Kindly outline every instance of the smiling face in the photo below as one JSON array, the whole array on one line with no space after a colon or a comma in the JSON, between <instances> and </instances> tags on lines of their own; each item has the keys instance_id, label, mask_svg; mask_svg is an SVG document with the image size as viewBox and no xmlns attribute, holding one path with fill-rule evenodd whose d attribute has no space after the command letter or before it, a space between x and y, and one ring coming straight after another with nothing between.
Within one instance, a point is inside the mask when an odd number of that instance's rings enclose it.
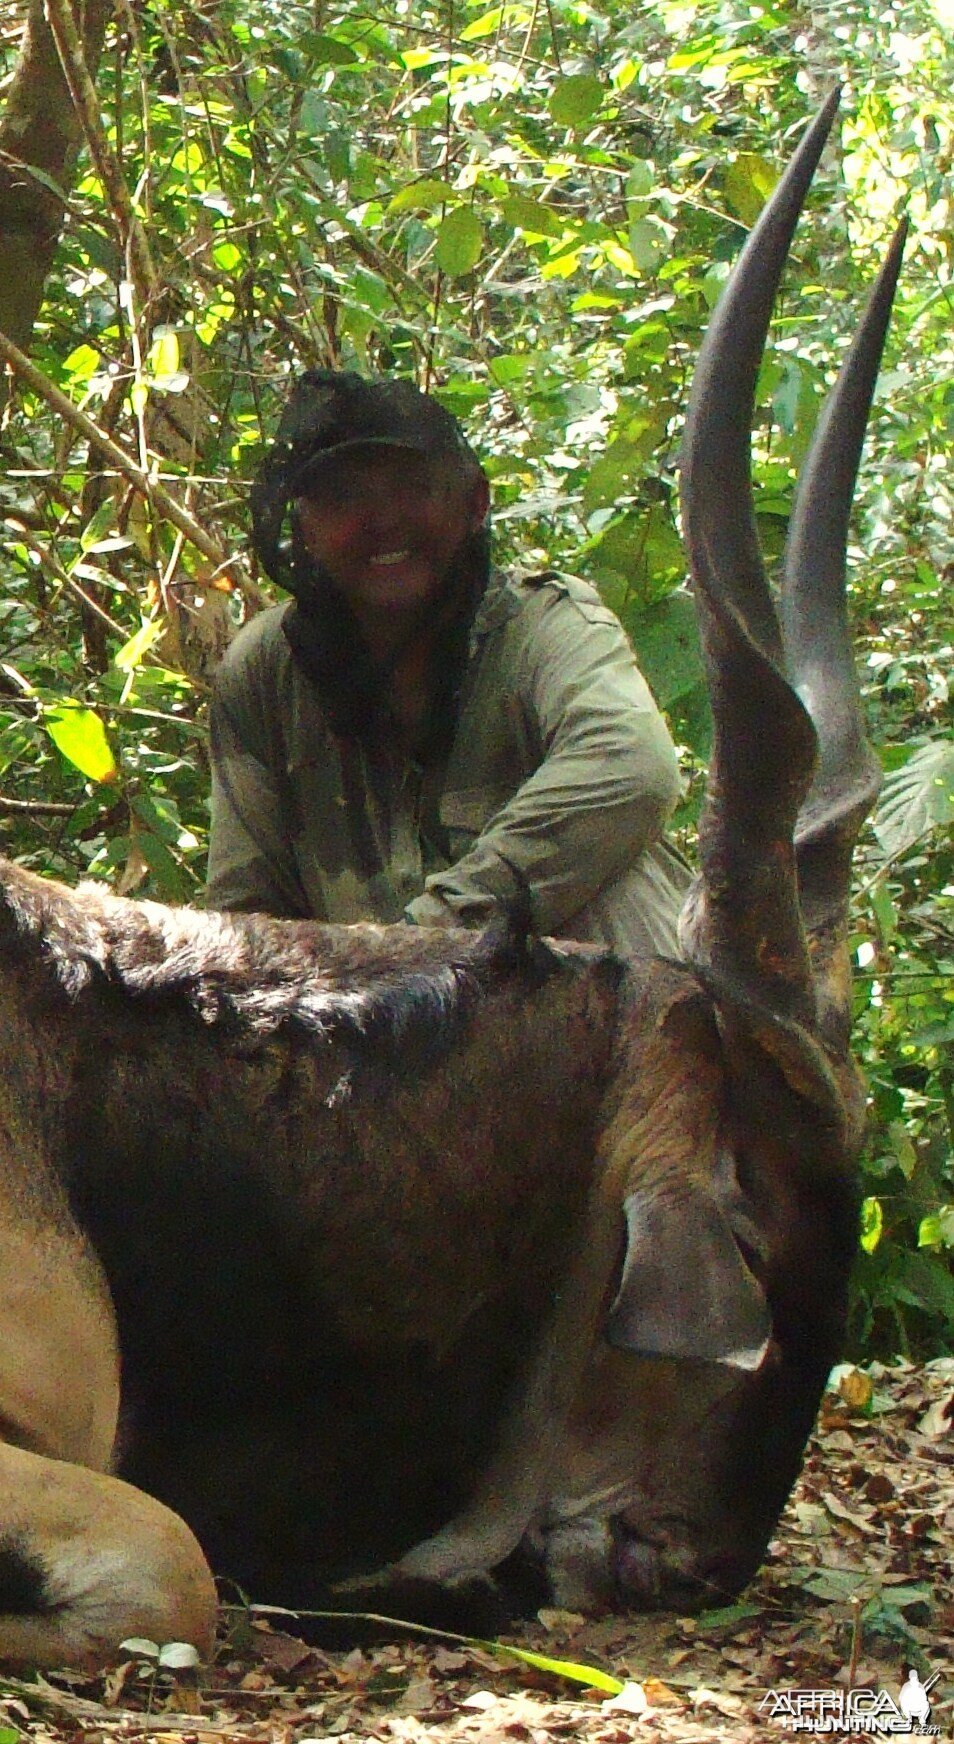
<instances>
[{"instance_id":1,"label":"smiling face","mask_svg":"<svg viewBox=\"0 0 954 1744\"><path fill-rule=\"evenodd\" d=\"M488 483L480 470L467 470L453 458L429 457L404 448L370 447L350 450L326 458L308 481L308 494L297 500L299 527L310 555L323 566L360 621L404 621L437 596L462 543L484 523L489 501Z\"/></svg>"}]
</instances>

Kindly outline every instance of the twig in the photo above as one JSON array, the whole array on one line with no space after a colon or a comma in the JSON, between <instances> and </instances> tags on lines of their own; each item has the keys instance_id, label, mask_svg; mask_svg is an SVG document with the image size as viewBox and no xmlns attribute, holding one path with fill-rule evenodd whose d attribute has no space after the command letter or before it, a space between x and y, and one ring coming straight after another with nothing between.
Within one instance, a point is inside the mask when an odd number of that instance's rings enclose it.
<instances>
[{"instance_id":1,"label":"twig","mask_svg":"<svg viewBox=\"0 0 954 1744\"><path fill-rule=\"evenodd\" d=\"M862 1599L858 1594L854 1594L851 1599L852 1609L852 1631L849 1662L847 1674L847 1686L850 1691L855 1687L862 1642Z\"/></svg>"},{"instance_id":2,"label":"twig","mask_svg":"<svg viewBox=\"0 0 954 1744\"><path fill-rule=\"evenodd\" d=\"M5 334L0 333L0 358L51 406L53 411L83 435L94 449L106 459L168 520L184 534L188 542L219 569L227 567L229 559L221 546L209 536L199 522L153 477L139 466L52 382L32 362Z\"/></svg>"},{"instance_id":3,"label":"twig","mask_svg":"<svg viewBox=\"0 0 954 1744\"><path fill-rule=\"evenodd\" d=\"M0 813L9 813L14 815L57 816L68 816L73 814L77 808L77 802L57 802L37 800L20 800L0 794Z\"/></svg>"},{"instance_id":4,"label":"twig","mask_svg":"<svg viewBox=\"0 0 954 1744\"><path fill-rule=\"evenodd\" d=\"M46 0L45 12L61 63L65 80L94 164L102 182L124 241L127 246L133 270L141 285L144 301L151 301L160 289L147 238L137 214L119 163L106 135L94 86L86 64L82 43L69 0Z\"/></svg>"},{"instance_id":5,"label":"twig","mask_svg":"<svg viewBox=\"0 0 954 1744\"><path fill-rule=\"evenodd\" d=\"M5 524L13 529L19 541L38 556L45 567L94 615L122 642L129 640L126 632L94 598L88 594L60 562L52 550L37 539L27 527L23 526L18 516L5 516Z\"/></svg>"},{"instance_id":6,"label":"twig","mask_svg":"<svg viewBox=\"0 0 954 1744\"><path fill-rule=\"evenodd\" d=\"M191 1714L167 1712L160 1715L143 1714L127 1709L106 1709L102 1704L61 1691L39 1676L30 1682L4 1675L0 1681L0 1698L12 1695L31 1711L53 1718L102 1723L106 1718L111 1722L121 1718L128 1724L123 1736L127 1738L137 1731L154 1733L173 1732L181 1734L214 1733L218 1737L246 1738L248 1734L237 1729L224 1727L220 1721Z\"/></svg>"}]
</instances>

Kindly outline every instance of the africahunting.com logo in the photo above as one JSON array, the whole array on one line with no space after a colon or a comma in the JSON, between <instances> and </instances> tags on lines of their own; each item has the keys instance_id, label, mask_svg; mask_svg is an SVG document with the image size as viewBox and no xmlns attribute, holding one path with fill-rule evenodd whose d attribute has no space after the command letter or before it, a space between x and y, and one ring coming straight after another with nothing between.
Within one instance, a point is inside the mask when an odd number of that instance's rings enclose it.
<instances>
[{"instance_id":1,"label":"africahunting.com logo","mask_svg":"<svg viewBox=\"0 0 954 1744\"><path fill-rule=\"evenodd\" d=\"M931 1706L929 1695L941 1675L937 1671L923 1683L917 1671L911 1667L895 1701L886 1691L865 1688L846 1690L782 1689L768 1693L760 1704L760 1710L786 1730L819 1734L855 1733L877 1736L900 1735L908 1737L938 1736L940 1728L930 1724Z\"/></svg>"}]
</instances>

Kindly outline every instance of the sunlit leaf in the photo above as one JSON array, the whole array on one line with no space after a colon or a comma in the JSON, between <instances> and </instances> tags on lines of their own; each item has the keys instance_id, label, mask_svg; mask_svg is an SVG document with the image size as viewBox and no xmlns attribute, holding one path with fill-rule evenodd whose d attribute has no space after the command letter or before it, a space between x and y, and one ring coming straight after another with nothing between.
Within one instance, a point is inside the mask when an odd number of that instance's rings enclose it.
<instances>
[{"instance_id":1,"label":"sunlit leaf","mask_svg":"<svg viewBox=\"0 0 954 1744\"><path fill-rule=\"evenodd\" d=\"M130 672L140 665L145 655L165 633L166 626L161 620L154 618L143 622L140 628L120 649L114 657L114 664L121 670Z\"/></svg>"},{"instance_id":2,"label":"sunlit leaf","mask_svg":"<svg viewBox=\"0 0 954 1744\"><path fill-rule=\"evenodd\" d=\"M118 778L119 770L103 723L94 711L78 704L65 701L48 707L44 712L44 724L51 739L63 756L90 780L101 783L111 783Z\"/></svg>"},{"instance_id":3,"label":"sunlit leaf","mask_svg":"<svg viewBox=\"0 0 954 1744\"><path fill-rule=\"evenodd\" d=\"M728 165L724 182L726 197L731 210L748 226L754 224L778 179L777 169L762 157L752 153L741 153Z\"/></svg>"},{"instance_id":4,"label":"sunlit leaf","mask_svg":"<svg viewBox=\"0 0 954 1744\"><path fill-rule=\"evenodd\" d=\"M154 376L173 376L179 371L179 345L177 332L174 327L163 325L155 328L149 354L149 368Z\"/></svg>"},{"instance_id":5,"label":"sunlit leaf","mask_svg":"<svg viewBox=\"0 0 954 1744\"><path fill-rule=\"evenodd\" d=\"M498 1658L515 1659L536 1669L544 1671L589 1688L594 1688L613 1695L618 1694L624 1687L622 1681L594 1667L576 1662L562 1660L497 1642L482 1642L482 1646Z\"/></svg>"},{"instance_id":6,"label":"sunlit leaf","mask_svg":"<svg viewBox=\"0 0 954 1744\"><path fill-rule=\"evenodd\" d=\"M918 1232L918 1247L923 1248L954 1248L954 1205L948 1204L941 1207L921 1219Z\"/></svg>"},{"instance_id":7,"label":"sunlit leaf","mask_svg":"<svg viewBox=\"0 0 954 1744\"><path fill-rule=\"evenodd\" d=\"M879 1198L871 1196L864 1199L862 1206L860 1243L865 1252L870 1254L874 1252L882 1237L884 1225L883 1210Z\"/></svg>"},{"instance_id":8,"label":"sunlit leaf","mask_svg":"<svg viewBox=\"0 0 954 1744\"><path fill-rule=\"evenodd\" d=\"M954 822L954 738L939 738L917 747L903 767L885 776L880 800L874 818L874 831L885 853L892 857L903 853L936 827Z\"/></svg>"},{"instance_id":9,"label":"sunlit leaf","mask_svg":"<svg viewBox=\"0 0 954 1744\"><path fill-rule=\"evenodd\" d=\"M90 377L99 369L101 362L100 353L88 345L83 344L73 350L65 359L62 367L64 375L75 385L89 381Z\"/></svg>"}]
</instances>

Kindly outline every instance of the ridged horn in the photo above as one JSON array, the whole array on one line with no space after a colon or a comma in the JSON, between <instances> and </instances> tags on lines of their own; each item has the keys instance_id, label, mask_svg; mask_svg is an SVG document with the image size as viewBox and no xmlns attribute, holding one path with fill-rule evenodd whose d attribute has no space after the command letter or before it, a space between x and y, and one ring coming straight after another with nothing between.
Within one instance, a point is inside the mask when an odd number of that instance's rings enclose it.
<instances>
[{"instance_id":1,"label":"ridged horn","mask_svg":"<svg viewBox=\"0 0 954 1744\"><path fill-rule=\"evenodd\" d=\"M866 736L847 614L845 580L849 519L858 466L902 259L908 224L904 221L897 230L838 378L817 425L811 447L802 469L787 542L781 611L784 652L789 679L813 719L820 747L813 783L798 815L795 837L801 907L812 942L823 1028L832 1042L843 1046L848 1030L847 963L838 961L843 952L852 851L860 828L878 793L881 771Z\"/></svg>"},{"instance_id":2,"label":"ridged horn","mask_svg":"<svg viewBox=\"0 0 954 1744\"><path fill-rule=\"evenodd\" d=\"M804 199L836 113L839 93L834 91L809 127L747 241L706 334L695 371L681 459L681 491L684 534L695 592L714 719L713 749L699 839L703 889L687 929L691 953L722 979L782 1015L812 1022L815 1008L809 953L800 912L793 839L797 815L810 787L817 749L811 719L783 675L781 632L766 579L755 525L750 446L757 377L778 285Z\"/></svg>"}]
</instances>

